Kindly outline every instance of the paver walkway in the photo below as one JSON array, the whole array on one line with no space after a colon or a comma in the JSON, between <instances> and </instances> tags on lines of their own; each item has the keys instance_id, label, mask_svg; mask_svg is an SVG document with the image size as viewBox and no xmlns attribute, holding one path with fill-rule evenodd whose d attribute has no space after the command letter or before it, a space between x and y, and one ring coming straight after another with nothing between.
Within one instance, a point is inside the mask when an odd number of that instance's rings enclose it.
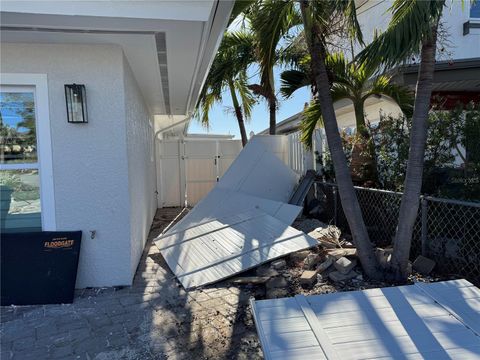
<instances>
[{"instance_id":1,"label":"paver walkway","mask_svg":"<svg viewBox=\"0 0 480 360\"><path fill-rule=\"evenodd\" d=\"M73 304L37 306L1 307L1 360L14 359L86 359L90 360L125 359L196 359L252 359L263 358L248 303L250 293L246 290L230 286L225 282L199 290L186 292L175 279L152 240L180 213L181 209L159 209L156 215L142 259L132 287L118 288L87 289L79 291Z\"/></svg>"}]
</instances>

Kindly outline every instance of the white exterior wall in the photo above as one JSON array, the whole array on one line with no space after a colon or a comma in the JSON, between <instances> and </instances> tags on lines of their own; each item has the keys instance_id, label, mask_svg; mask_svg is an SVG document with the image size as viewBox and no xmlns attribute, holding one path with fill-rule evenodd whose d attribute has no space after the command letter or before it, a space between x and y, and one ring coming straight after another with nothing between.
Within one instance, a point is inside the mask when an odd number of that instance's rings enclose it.
<instances>
[{"instance_id":1,"label":"white exterior wall","mask_svg":"<svg viewBox=\"0 0 480 360\"><path fill-rule=\"evenodd\" d=\"M113 45L25 44L1 43L1 72L6 73L32 73L47 74L53 160L53 168L55 195L55 213L57 230L82 230L83 234L76 288L96 286L130 285L154 211L154 163L148 168L151 158L148 154L148 114L130 70L126 64L121 47ZM64 85L71 83L85 84L86 88L89 124L67 124ZM90 236L90 230L97 231L94 240Z\"/></svg>"},{"instance_id":2,"label":"white exterior wall","mask_svg":"<svg viewBox=\"0 0 480 360\"><path fill-rule=\"evenodd\" d=\"M473 28L469 34L463 36L463 24L470 19L470 1L464 1L454 0L446 2L447 6L444 10L441 22L448 35L446 47L446 51L437 53L437 60L464 59L480 57L480 32ZM370 0L358 8L358 18L364 36L364 40L367 44L372 41L375 29L379 30L383 30L387 27L391 17L391 13L387 10L392 6L392 1Z\"/></svg>"},{"instance_id":3,"label":"white exterior wall","mask_svg":"<svg viewBox=\"0 0 480 360\"><path fill-rule=\"evenodd\" d=\"M156 177L155 170L154 135L152 119L140 91L127 60L123 58L124 71L125 105L126 124L129 192L130 206L130 216L131 256L130 261L132 278L135 272L144 248L156 209Z\"/></svg>"}]
</instances>

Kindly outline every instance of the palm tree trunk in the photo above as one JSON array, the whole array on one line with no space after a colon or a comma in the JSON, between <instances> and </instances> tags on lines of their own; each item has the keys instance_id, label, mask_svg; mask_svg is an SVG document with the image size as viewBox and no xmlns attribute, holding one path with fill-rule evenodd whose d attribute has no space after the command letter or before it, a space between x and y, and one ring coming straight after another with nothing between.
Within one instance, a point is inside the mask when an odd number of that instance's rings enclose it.
<instances>
[{"instance_id":1,"label":"palm tree trunk","mask_svg":"<svg viewBox=\"0 0 480 360\"><path fill-rule=\"evenodd\" d=\"M273 99L269 99L268 103L269 107L269 134L271 135L275 135L276 133L276 108L277 106L276 101L273 97Z\"/></svg>"},{"instance_id":2,"label":"palm tree trunk","mask_svg":"<svg viewBox=\"0 0 480 360\"><path fill-rule=\"evenodd\" d=\"M366 274L371 278L379 279L383 276L379 270L377 260L374 253L374 249L370 241L352 181L344 152L335 114L330 91L330 85L325 63L326 51L320 37L321 31L318 24L314 23L310 24L308 13L309 1L302 0L300 4L307 41L311 57L311 64L312 70L317 87L318 100L320 103L328 145L333 163L341 200L342 207L351 230L354 243L357 248L358 257Z\"/></svg>"},{"instance_id":3,"label":"palm tree trunk","mask_svg":"<svg viewBox=\"0 0 480 360\"><path fill-rule=\"evenodd\" d=\"M275 135L276 133L276 121L277 101L274 89L274 79L273 68L271 68L269 72L270 81L270 85L268 85L268 95L269 117L269 134L271 135Z\"/></svg>"},{"instance_id":4,"label":"palm tree trunk","mask_svg":"<svg viewBox=\"0 0 480 360\"><path fill-rule=\"evenodd\" d=\"M391 263L392 273L394 279L399 281L406 280L409 255L414 224L417 217L421 191L424 160L425 147L427 135L428 115L433 84L438 23L432 29L432 34L422 42L421 55L421 59L417 82L411 133L410 138L410 145L409 156L403 194L400 209L398 225L394 241L394 250Z\"/></svg>"},{"instance_id":5,"label":"palm tree trunk","mask_svg":"<svg viewBox=\"0 0 480 360\"><path fill-rule=\"evenodd\" d=\"M246 132L244 120L242 110L240 105L239 104L235 91L234 86L232 82L229 82L229 88L234 108L235 113L237 118L239 128L241 136L242 144L243 147L247 144L248 140Z\"/></svg>"}]
</instances>

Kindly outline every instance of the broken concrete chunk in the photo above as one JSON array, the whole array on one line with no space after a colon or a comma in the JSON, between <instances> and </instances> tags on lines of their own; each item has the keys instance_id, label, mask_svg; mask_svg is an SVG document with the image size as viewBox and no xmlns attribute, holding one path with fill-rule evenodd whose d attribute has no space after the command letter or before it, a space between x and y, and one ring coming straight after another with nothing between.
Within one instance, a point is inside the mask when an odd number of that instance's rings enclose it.
<instances>
[{"instance_id":1,"label":"broken concrete chunk","mask_svg":"<svg viewBox=\"0 0 480 360\"><path fill-rule=\"evenodd\" d=\"M431 273L434 268L436 264L435 261L432 260L421 255L416 258L416 259L413 264L413 269L419 273L423 275L427 275Z\"/></svg>"},{"instance_id":2,"label":"broken concrete chunk","mask_svg":"<svg viewBox=\"0 0 480 360\"><path fill-rule=\"evenodd\" d=\"M329 268L334 262L334 258L330 256L328 256L325 261L320 264L317 268L318 273L319 272L323 272Z\"/></svg>"},{"instance_id":3,"label":"broken concrete chunk","mask_svg":"<svg viewBox=\"0 0 480 360\"><path fill-rule=\"evenodd\" d=\"M331 280L335 282L346 281L354 278L358 276L359 274L354 271L351 271L347 274L342 274L341 272L337 271L333 271L328 275Z\"/></svg>"},{"instance_id":4,"label":"broken concrete chunk","mask_svg":"<svg viewBox=\"0 0 480 360\"><path fill-rule=\"evenodd\" d=\"M300 251L290 254L290 258L293 262L297 262L304 261L304 260L311 252L308 250L304 250Z\"/></svg>"},{"instance_id":5,"label":"broken concrete chunk","mask_svg":"<svg viewBox=\"0 0 480 360\"><path fill-rule=\"evenodd\" d=\"M317 254L312 253L307 256L304 261L304 269L308 269L306 270L312 269L319 263L321 259L319 255Z\"/></svg>"},{"instance_id":6,"label":"broken concrete chunk","mask_svg":"<svg viewBox=\"0 0 480 360\"><path fill-rule=\"evenodd\" d=\"M274 261L271 263L271 267L276 270L281 270L285 268L286 266L286 261L284 259L281 259Z\"/></svg>"},{"instance_id":7,"label":"broken concrete chunk","mask_svg":"<svg viewBox=\"0 0 480 360\"><path fill-rule=\"evenodd\" d=\"M341 257L336 261L334 265L337 271L338 271L343 274L347 274L356 266L356 262L355 260L351 261L345 257Z\"/></svg>"},{"instance_id":8,"label":"broken concrete chunk","mask_svg":"<svg viewBox=\"0 0 480 360\"><path fill-rule=\"evenodd\" d=\"M338 259L345 256L356 256L357 251L356 250L355 248L347 248L343 249L327 249L328 256L329 255L334 257L337 259Z\"/></svg>"},{"instance_id":9,"label":"broken concrete chunk","mask_svg":"<svg viewBox=\"0 0 480 360\"><path fill-rule=\"evenodd\" d=\"M317 281L317 273L319 273L315 270L307 270L305 271L304 271L299 279L300 284L303 285L310 286L314 285Z\"/></svg>"}]
</instances>

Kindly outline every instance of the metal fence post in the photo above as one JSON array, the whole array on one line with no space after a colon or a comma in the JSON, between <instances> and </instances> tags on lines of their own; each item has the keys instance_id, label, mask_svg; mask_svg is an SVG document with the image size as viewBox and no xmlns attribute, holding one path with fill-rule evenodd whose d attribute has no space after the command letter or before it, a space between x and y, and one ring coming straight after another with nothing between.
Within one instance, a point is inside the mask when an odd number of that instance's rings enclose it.
<instances>
[{"instance_id":1,"label":"metal fence post","mask_svg":"<svg viewBox=\"0 0 480 360\"><path fill-rule=\"evenodd\" d=\"M427 248L428 228L428 206L427 201L424 196L421 196L421 253L423 256L427 256Z\"/></svg>"}]
</instances>

